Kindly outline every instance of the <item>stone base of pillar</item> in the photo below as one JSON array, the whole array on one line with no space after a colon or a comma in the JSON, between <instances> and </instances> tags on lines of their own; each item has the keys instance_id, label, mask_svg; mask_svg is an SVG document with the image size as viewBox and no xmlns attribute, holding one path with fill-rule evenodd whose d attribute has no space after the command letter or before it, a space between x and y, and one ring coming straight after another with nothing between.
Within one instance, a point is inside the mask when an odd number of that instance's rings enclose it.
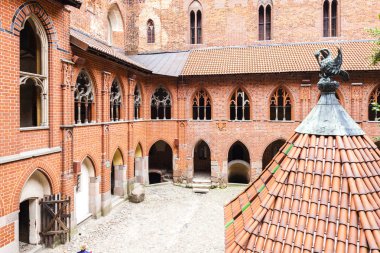
<instances>
[{"instance_id":1,"label":"stone base of pillar","mask_svg":"<svg viewBox=\"0 0 380 253\"><path fill-rule=\"evenodd\" d=\"M90 207L90 211L93 216L93 218L97 218L101 217L101 204L100 185L100 178L99 176L97 177L91 177L90 180L90 204L89 202Z\"/></svg>"},{"instance_id":2,"label":"stone base of pillar","mask_svg":"<svg viewBox=\"0 0 380 253\"><path fill-rule=\"evenodd\" d=\"M124 165L118 165L120 166L115 166L115 180L114 195L122 197L126 197L124 196L127 195L127 167Z\"/></svg>"},{"instance_id":3,"label":"stone base of pillar","mask_svg":"<svg viewBox=\"0 0 380 253\"><path fill-rule=\"evenodd\" d=\"M101 212L102 216L105 216L110 213L110 212L112 208L112 200L111 191L107 191L109 192L102 193L101 196Z\"/></svg>"}]
</instances>

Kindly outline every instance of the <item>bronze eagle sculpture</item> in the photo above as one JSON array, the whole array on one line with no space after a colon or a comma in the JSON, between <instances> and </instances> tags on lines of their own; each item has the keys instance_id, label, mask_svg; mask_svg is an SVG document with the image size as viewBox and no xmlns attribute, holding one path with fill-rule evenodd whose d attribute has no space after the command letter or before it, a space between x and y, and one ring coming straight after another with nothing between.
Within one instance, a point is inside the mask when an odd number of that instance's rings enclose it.
<instances>
[{"instance_id":1,"label":"bronze eagle sculpture","mask_svg":"<svg viewBox=\"0 0 380 253\"><path fill-rule=\"evenodd\" d=\"M346 71L342 70L341 71L342 59L342 53L341 48L338 48L338 54L336 58L334 59L333 60L332 55L329 49L324 48L318 51L314 54L319 64L321 73L320 72L320 77L326 80L330 80L331 78L332 77L337 75L341 76L344 81L348 81L349 79L349 75Z\"/></svg>"}]
</instances>

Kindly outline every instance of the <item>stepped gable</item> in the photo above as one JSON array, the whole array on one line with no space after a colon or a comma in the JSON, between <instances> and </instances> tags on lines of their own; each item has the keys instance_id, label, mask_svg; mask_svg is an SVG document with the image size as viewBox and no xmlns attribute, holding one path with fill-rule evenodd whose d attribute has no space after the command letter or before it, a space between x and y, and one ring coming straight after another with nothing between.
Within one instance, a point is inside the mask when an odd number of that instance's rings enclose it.
<instances>
[{"instance_id":1,"label":"stepped gable","mask_svg":"<svg viewBox=\"0 0 380 253\"><path fill-rule=\"evenodd\" d=\"M334 94L338 84L322 74L320 83L321 97L318 103L258 178L243 192L225 206L225 242L226 252L370 252L380 252L380 151L373 142L354 121L342 107ZM324 89L323 82L328 82L335 88Z\"/></svg>"}]
</instances>

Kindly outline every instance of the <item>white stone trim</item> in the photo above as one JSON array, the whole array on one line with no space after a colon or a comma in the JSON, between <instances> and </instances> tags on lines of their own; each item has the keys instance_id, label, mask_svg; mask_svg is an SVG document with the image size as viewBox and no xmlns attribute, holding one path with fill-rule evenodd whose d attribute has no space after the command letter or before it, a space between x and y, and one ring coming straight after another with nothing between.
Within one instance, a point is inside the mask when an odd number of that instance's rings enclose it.
<instances>
[{"instance_id":1,"label":"white stone trim","mask_svg":"<svg viewBox=\"0 0 380 253\"><path fill-rule=\"evenodd\" d=\"M0 157L0 165L3 164L17 161L45 155L47 155L60 152L62 151L62 148L58 146L59 147L37 149L30 151L22 152L18 154L13 155L5 156Z\"/></svg>"}]
</instances>

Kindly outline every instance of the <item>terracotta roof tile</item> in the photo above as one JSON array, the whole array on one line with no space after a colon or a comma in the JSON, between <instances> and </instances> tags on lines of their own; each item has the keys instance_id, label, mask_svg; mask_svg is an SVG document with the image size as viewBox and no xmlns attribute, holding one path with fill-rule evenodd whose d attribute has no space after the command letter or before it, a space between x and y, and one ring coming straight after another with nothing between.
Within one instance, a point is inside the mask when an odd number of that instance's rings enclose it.
<instances>
[{"instance_id":1,"label":"terracotta roof tile","mask_svg":"<svg viewBox=\"0 0 380 253\"><path fill-rule=\"evenodd\" d=\"M371 56L375 47L374 41L364 40L359 41L341 41L327 42L305 43L281 44L248 46L244 47L218 47L192 50L182 72L183 76L212 75L235 74L262 73L297 72L312 71L318 71L319 69L315 62L315 58L309 56L321 48L335 49L336 46L340 46L345 55L344 58L343 69L348 70L380 70L380 65L371 65Z\"/></svg>"},{"instance_id":2,"label":"terracotta roof tile","mask_svg":"<svg viewBox=\"0 0 380 253\"><path fill-rule=\"evenodd\" d=\"M257 180L233 201L225 206L226 220L233 220L226 230L226 252L356 252L359 246L363 252L377 252L380 248L380 197L379 193L380 185L380 165L376 162L380 159L368 155L378 154L377 148L367 136L331 136L327 137L303 134L296 134L295 138L287 142ZM298 158L305 156L305 152L310 157ZM271 173L274 168L278 168L275 172Z\"/></svg>"}]
</instances>

